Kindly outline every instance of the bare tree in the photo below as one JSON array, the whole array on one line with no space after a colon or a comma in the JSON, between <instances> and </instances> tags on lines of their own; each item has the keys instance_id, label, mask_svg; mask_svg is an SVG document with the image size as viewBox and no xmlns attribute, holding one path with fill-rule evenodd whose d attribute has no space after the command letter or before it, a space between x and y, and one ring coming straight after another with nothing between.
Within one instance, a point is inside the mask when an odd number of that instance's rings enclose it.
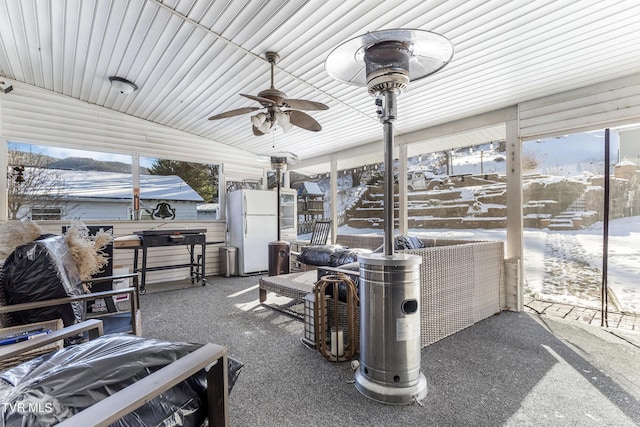
<instances>
[{"instance_id":1,"label":"bare tree","mask_svg":"<svg viewBox=\"0 0 640 427\"><path fill-rule=\"evenodd\" d=\"M364 168L354 168L351 173L352 179L352 187L358 187L363 179L366 171Z\"/></svg>"},{"instance_id":2,"label":"bare tree","mask_svg":"<svg viewBox=\"0 0 640 427\"><path fill-rule=\"evenodd\" d=\"M8 219L13 220L21 220L28 216L32 208L49 209L61 208L65 206L64 196L65 192L64 179L53 169L47 169L46 167L50 160L47 156L37 153L14 150L10 147L8 154L9 175L8 184Z\"/></svg>"}]
</instances>

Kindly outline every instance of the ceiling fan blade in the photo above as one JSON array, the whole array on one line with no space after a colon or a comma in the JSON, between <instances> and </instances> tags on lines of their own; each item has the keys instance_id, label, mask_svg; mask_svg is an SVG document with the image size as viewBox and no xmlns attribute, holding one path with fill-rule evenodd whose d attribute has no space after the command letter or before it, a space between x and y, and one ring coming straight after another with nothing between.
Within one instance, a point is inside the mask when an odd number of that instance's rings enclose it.
<instances>
[{"instance_id":1,"label":"ceiling fan blade","mask_svg":"<svg viewBox=\"0 0 640 427\"><path fill-rule=\"evenodd\" d=\"M290 110L288 113L290 114L290 123L294 125L310 131L320 131L322 128L320 124L311 116L301 111L294 110Z\"/></svg>"},{"instance_id":2,"label":"ceiling fan blade","mask_svg":"<svg viewBox=\"0 0 640 427\"><path fill-rule=\"evenodd\" d=\"M240 94L240 95L245 97L256 101L266 106L269 105L274 105L277 103L272 100L267 98L252 95L244 94Z\"/></svg>"},{"instance_id":3,"label":"ceiling fan blade","mask_svg":"<svg viewBox=\"0 0 640 427\"><path fill-rule=\"evenodd\" d=\"M261 136L265 134L259 130L256 126L252 126L253 134L256 136Z\"/></svg>"},{"instance_id":4,"label":"ceiling fan blade","mask_svg":"<svg viewBox=\"0 0 640 427\"><path fill-rule=\"evenodd\" d=\"M299 99L285 99L283 102L284 106L295 109L306 110L326 110L329 108L327 105L317 102L307 100Z\"/></svg>"},{"instance_id":5,"label":"ceiling fan blade","mask_svg":"<svg viewBox=\"0 0 640 427\"><path fill-rule=\"evenodd\" d=\"M238 109L232 110L222 113L209 117L209 120L215 120L227 118L236 116L252 112L261 109L261 107L245 107Z\"/></svg>"}]
</instances>

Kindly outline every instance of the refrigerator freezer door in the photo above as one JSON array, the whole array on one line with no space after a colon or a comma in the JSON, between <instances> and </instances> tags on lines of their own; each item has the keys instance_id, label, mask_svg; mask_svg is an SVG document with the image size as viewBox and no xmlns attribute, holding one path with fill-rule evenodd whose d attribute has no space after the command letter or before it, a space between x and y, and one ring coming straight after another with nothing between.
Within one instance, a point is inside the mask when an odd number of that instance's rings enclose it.
<instances>
[{"instance_id":1,"label":"refrigerator freezer door","mask_svg":"<svg viewBox=\"0 0 640 427\"><path fill-rule=\"evenodd\" d=\"M246 215L277 215L277 205L278 201L276 192L259 190L243 190L243 213Z\"/></svg>"}]
</instances>

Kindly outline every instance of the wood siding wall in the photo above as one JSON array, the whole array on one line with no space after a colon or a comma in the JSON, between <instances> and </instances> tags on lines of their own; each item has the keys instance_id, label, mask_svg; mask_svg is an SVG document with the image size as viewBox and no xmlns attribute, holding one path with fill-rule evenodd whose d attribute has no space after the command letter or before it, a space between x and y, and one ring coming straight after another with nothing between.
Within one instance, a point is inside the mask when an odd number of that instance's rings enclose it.
<instances>
[{"instance_id":1,"label":"wood siding wall","mask_svg":"<svg viewBox=\"0 0 640 427\"><path fill-rule=\"evenodd\" d=\"M114 226L114 237L127 236L139 231L157 228L162 229L206 229L206 242L224 242L226 230L225 221L218 220L210 221L123 221L106 221L83 221L85 225L106 226ZM189 246L154 247L148 250L148 267L189 263ZM146 282L147 286L160 282L187 279L189 275L189 268L181 268L148 273ZM224 245L224 243L206 245L206 276L219 275L219 247ZM134 251L130 249L114 249L114 267L126 267L132 272ZM45 221L37 223L48 233L61 234L63 226L70 225L69 221ZM199 248L196 248L196 253L199 253Z\"/></svg>"}]
</instances>

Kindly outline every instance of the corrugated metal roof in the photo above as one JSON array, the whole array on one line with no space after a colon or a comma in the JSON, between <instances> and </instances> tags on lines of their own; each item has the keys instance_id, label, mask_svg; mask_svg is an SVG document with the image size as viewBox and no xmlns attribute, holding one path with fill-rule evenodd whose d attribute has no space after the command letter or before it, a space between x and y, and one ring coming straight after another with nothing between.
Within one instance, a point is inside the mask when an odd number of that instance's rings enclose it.
<instances>
[{"instance_id":1,"label":"corrugated metal roof","mask_svg":"<svg viewBox=\"0 0 640 427\"><path fill-rule=\"evenodd\" d=\"M133 192L132 178L131 174L121 173L90 171L78 171L49 169L46 173L50 177L51 185L40 189L48 194L57 194L68 199L85 199L89 198L102 199L118 199L131 200ZM140 175L140 198L146 200L192 201L202 202L205 200L178 176L146 175ZM25 173L29 174L31 168L27 168Z\"/></svg>"},{"instance_id":2,"label":"corrugated metal roof","mask_svg":"<svg viewBox=\"0 0 640 427\"><path fill-rule=\"evenodd\" d=\"M365 90L335 81L324 71L324 61L331 50L345 40L368 31L401 27L431 30L447 36L456 48L451 63L436 75L414 82L399 98L396 132L400 135L551 94L639 72L640 57L637 53L640 36L640 4L634 0L547 0L525 1L499 0L409 0L405 1L283 0L258 1L162 0L42 0L34 1L0 0L0 77L36 86L258 154L270 149L293 152L307 160L381 140L381 128L375 117L373 101ZM254 137L247 115L216 121L207 120L208 116L232 109L258 105L238 93L256 94L270 85L269 65L264 58L265 51L277 51L281 58L275 73L276 87L292 98L303 98L328 104L330 110L310 112L324 127L316 133L295 129L287 133ZM110 86L108 76L125 77L140 86L134 94L122 95ZM208 150L204 139L202 150Z\"/></svg>"}]
</instances>

